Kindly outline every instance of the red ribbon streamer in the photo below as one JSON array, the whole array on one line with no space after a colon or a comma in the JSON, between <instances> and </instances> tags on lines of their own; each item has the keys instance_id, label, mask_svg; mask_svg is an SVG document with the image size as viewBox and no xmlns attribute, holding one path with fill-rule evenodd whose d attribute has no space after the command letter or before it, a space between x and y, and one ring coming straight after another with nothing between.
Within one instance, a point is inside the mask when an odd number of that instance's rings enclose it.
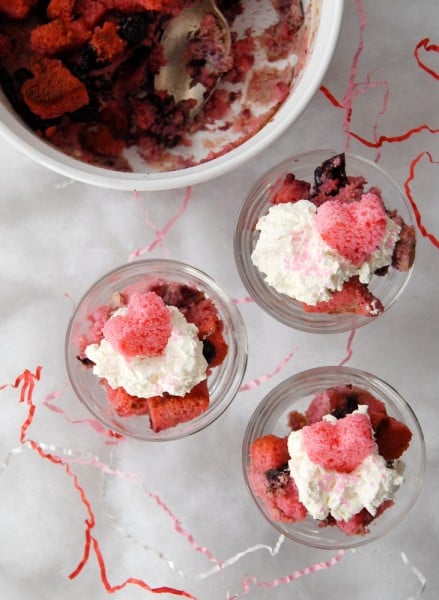
<instances>
[{"instance_id":1,"label":"red ribbon streamer","mask_svg":"<svg viewBox=\"0 0 439 600\"><path fill-rule=\"evenodd\" d=\"M419 154L416 158L411 161L409 176L405 182L404 187L406 194L413 209L418 227L423 236L431 241L436 248L439 248L439 242L438 238L428 231L422 222L421 213L414 199L411 191L410 184L415 178L415 170L418 164L423 157L426 156L431 164L438 164L438 161L434 161L431 154L426 151Z\"/></svg>"},{"instance_id":2,"label":"red ribbon streamer","mask_svg":"<svg viewBox=\"0 0 439 600\"><path fill-rule=\"evenodd\" d=\"M414 55L419 66L419 67L425 71L435 79L439 80L439 73L430 68L420 59L419 55L419 51L422 47L426 52L439 52L439 46L435 44L430 44L429 38L425 38L418 43L414 51Z\"/></svg>"},{"instance_id":3,"label":"red ribbon streamer","mask_svg":"<svg viewBox=\"0 0 439 600\"><path fill-rule=\"evenodd\" d=\"M106 573L105 562L97 540L92 536L91 532L95 525L95 517L90 503L83 488L80 484L77 475L71 471L69 464L63 461L62 458L45 451L35 440L26 437L27 431L32 423L36 410L36 406L33 401L33 394L36 382L40 380L42 367L38 366L34 373L26 369L22 374L18 376L13 384L0 386L0 391L8 387L18 389L21 385L19 401L28 405L28 413L20 429L20 443L29 447L38 453L40 457L49 460L55 465L63 467L67 475L72 478L73 484L79 495L82 503L86 509L89 517L85 519L86 530L83 555L77 566L69 575L70 580L76 578L89 560L91 547L94 551L99 565L102 583L107 591L111 593L115 592L130 584L136 585L148 591L158 594L167 593L195 600L194 596L184 591L165 586L153 588L140 579L130 577L121 584L114 586L110 584Z\"/></svg>"}]
</instances>

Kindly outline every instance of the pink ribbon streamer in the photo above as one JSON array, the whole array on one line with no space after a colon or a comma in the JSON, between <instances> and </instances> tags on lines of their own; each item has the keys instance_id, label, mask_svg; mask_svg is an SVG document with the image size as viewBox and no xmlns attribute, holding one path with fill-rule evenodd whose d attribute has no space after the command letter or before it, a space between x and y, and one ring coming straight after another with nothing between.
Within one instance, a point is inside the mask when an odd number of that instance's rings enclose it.
<instances>
[{"instance_id":1,"label":"pink ribbon streamer","mask_svg":"<svg viewBox=\"0 0 439 600\"><path fill-rule=\"evenodd\" d=\"M183 215L187 208L191 195L191 188L189 185L186 189L185 195L179 210L165 225L160 231L151 225L154 229L155 233L155 240L145 247L136 250L129 255L128 261L131 261L146 253L151 252L155 247L161 243L166 235L172 228L181 216Z\"/></svg>"},{"instance_id":2,"label":"pink ribbon streamer","mask_svg":"<svg viewBox=\"0 0 439 600\"><path fill-rule=\"evenodd\" d=\"M239 391L243 392L255 389L276 375L284 369L293 356L293 353L289 353L279 364L273 372L259 377L254 379L243 385L241 387Z\"/></svg>"},{"instance_id":3,"label":"pink ribbon streamer","mask_svg":"<svg viewBox=\"0 0 439 600\"><path fill-rule=\"evenodd\" d=\"M345 552L344 550L339 550L336 555L335 555L328 560L316 563L303 569L297 570L285 576L268 581L259 581L255 575L251 575L242 580L241 585L245 594L249 594L253 585L260 588L274 588L284 584L288 584L295 581L299 578L326 569L333 567L341 561L344 556ZM227 600L235 600L240 596L236 594L233 596L229 596Z\"/></svg>"},{"instance_id":4,"label":"pink ribbon streamer","mask_svg":"<svg viewBox=\"0 0 439 600\"><path fill-rule=\"evenodd\" d=\"M349 335L347 340L346 349L347 353L345 358L340 362L339 366L342 366L346 364L351 359L353 352L353 342L355 335L355 330L352 330Z\"/></svg>"}]
</instances>

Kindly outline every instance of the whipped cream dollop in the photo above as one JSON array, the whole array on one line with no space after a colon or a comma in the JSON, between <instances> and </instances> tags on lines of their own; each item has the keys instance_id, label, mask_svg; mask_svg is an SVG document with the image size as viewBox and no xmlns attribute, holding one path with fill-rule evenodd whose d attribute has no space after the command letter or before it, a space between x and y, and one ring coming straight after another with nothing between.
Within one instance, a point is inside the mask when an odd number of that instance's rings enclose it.
<instances>
[{"instance_id":1,"label":"whipped cream dollop","mask_svg":"<svg viewBox=\"0 0 439 600\"><path fill-rule=\"evenodd\" d=\"M397 462L394 469L387 467L386 460L379 454L377 446L373 453L365 457L358 467L349 473L343 473L327 469L311 461L305 449L302 429L290 433L288 440L288 448L290 456L289 465L290 473L297 487L300 500L314 519L322 520L330 515L337 520L347 521L364 508L374 517L378 508L385 500L392 500L403 481L402 468L402 462ZM323 420L334 423L338 420L331 415L326 415ZM357 411L367 415L367 406L360 405Z\"/></svg>"},{"instance_id":2,"label":"whipped cream dollop","mask_svg":"<svg viewBox=\"0 0 439 600\"><path fill-rule=\"evenodd\" d=\"M386 229L380 246L372 252L368 260L356 267L323 240L317 228L316 219L317 208L310 200L300 200L293 203L281 203L272 206L267 213L258 220L256 228L259 232L259 237L251 256L252 263L265 275L265 281L277 291L297 300L312 305L329 300L333 292L342 290L344 282L357 274L362 283L369 283L375 270L390 265L395 245L399 238L400 226L386 216Z\"/></svg>"},{"instance_id":3,"label":"whipped cream dollop","mask_svg":"<svg viewBox=\"0 0 439 600\"><path fill-rule=\"evenodd\" d=\"M94 363L93 373L99 377L105 378L113 389L123 387L129 394L145 398L162 395L166 392L178 396L183 396L187 393L197 384L206 378L206 373L208 365L203 355L203 345L198 336L198 329L194 324L187 322L183 314L175 307L169 306L172 327L171 334L163 354L156 356L126 358L114 349L112 345L104 338L97 344L91 344L86 347L85 354ZM126 313L126 308L117 310L113 315Z\"/></svg>"}]
</instances>

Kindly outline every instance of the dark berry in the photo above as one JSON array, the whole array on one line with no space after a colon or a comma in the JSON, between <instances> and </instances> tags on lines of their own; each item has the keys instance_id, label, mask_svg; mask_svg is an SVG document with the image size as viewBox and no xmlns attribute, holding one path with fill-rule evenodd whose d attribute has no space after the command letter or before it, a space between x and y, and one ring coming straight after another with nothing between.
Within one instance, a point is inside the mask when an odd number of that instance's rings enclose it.
<instances>
[{"instance_id":1,"label":"dark berry","mask_svg":"<svg viewBox=\"0 0 439 600\"><path fill-rule=\"evenodd\" d=\"M173 148L178 145L181 139L181 135L172 133L166 134L165 133L160 135L157 137L159 144L167 148Z\"/></svg>"},{"instance_id":2,"label":"dark berry","mask_svg":"<svg viewBox=\"0 0 439 600\"><path fill-rule=\"evenodd\" d=\"M199 302L204 299L204 295L201 291L191 287L187 285L182 284L179 289L181 296L180 307L188 307Z\"/></svg>"},{"instance_id":3,"label":"dark berry","mask_svg":"<svg viewBox=\"0 0 439 600\"><path fill-rule=\"evenodd\" d=\"M86 357L83 357L77 356L77 359L85 366L89 367L94 365L95 364L93 361Z\"/></svg>"},{"instance_id":4,"label":"dark berry","mask_svg":"<svg viewBox=\"0 0 439 600\"><path fill-rule=\"evenodd\" d=\"M279 489L286 486L290 478L290 474L287 462L278 469L271 469L266 471L265 475L269 486L271 490Z\"/></svg>"},{"instance_id":5,"label":"dark berry","mask_svg":"<svg viewBox=\"0 0 439 600\"><path fill-rule=\"evenodd\" d=\"M90 103L71 113L70 116L71 120L77 122L90 123L99 121L100 117L100 112L98 103L91 102Z\"/></svg>"},{"instance_id":6,"label":"dark berry","mask_svg":"<svg viewBox=\"0 0 439 600\"><path fill-rule=\"evenodd\" d=\"M119 36L130 44L140 44L145 38L148 31L148 26L151 21L151 17L149 12L135 14L127 17L120 22L118 32Z\"/></svg>"},{"instance_id":7,"label":"dark berry","mask_svg":"<svg viewBox=\"0 0 439 600\"><path fill-rule=\"evenodd\" d=\"M330 195L335 196L341 188L346 186L348 182L345 167L345 153L336 155L325 161L318 167L314 170L314 179L317 192L323 184L329 180L336 182L335 188L330 193Z\"/></svg>"},{"instance_id":8,"label":"dark berry","mask_svg":"<svg viewBox=\"0 0 439 600\"><path fill-rule=\"evenodd\" d=\"M80 75L85 75L91 70L97 67L98 61L98 57L95 49L92 46L88 45L82 48L79 53L77 62L74 66L75 74Z\"/></svg>"},{"instance_id":9,"label":"dark berry","mask_svg":"<svg viewBox=\"0 0 439 600\"><path fill-rule=\"evenodd\" d=\"M139 46L134 48L131 55L129 59L126 63L127 66L132 67L140 66L151 54L151 48L146 46ZM147 75L151 75L149 72Z\"/></svg>"},{"instance_id":10,"label":"dark berry","mask_svg":"<svg viewBox=\"0 0 439 600\"><path fill-rule=\"evenodd\" d=\"M95 77L87 77L86 82L87 88L90 90L100 91L111 90L113 83L111 77L104 75L100 75Z\"/></svg>"},{"instance_id":11,"label":"dark berry","mask_svg":"<svg viewBox=\"0 0 439 600\"><path fill-rule=\"evenodd\" d=\"M216 350L214 345L210 341L206 339L207 340L203 340L203 355L208 364L210 364L214 359L216 355Z\"/></svg>"},{"instance_id":12,"label":"dark berry","mask_svg":"<svg viewBox=\"0 0 439 600\"><path fill-rule=\"evenodd\" d=\"M346 411L347 413L351 413L358 409L358 404L359 398L357 393L353 392L347 395L346 400L347 405L346 406Z\"/></svg>"},{"instance_id":13,"label":"dark berry","mask_svg":"<svg viewBox=\"0 0 439 600\"><path fill-rule=\"evenodd\" d=\"M206 64L206 60L204 59L192 59L188 64L188 66L195 68L200 68L205 66Z\"/></svg>"},{"instance_id":14,"label":"dark berry","mask_svg":"<svg viewBox=\"0 0 439 600\"><path fill-rule=\"evenodd\" d=\"M33 78L33 76L32 72L27 69L23 67L24 68L20 68L14 72L13 76L15 80L20 88L25 82L26 81Z\"/></svg>"},{"instance_id":15,"label":"dark berry","mask_svg":"<svg viewBox=\"0 0 439 600\"><path fill-rule=\"evenodd\" d=\"M16 83L13 78L6 70L3 66L0 66L0 83L5 94L8 99L12 105L15 105L17 101L17 87Z\"/></svg>"},{"instance_id":16,"label":"dark berry","mask_svg":"<svg viewBox=\"0 0 439 600\"><path fill-rule=\"evenodd\" d=\"M374 275L381 276L386 276L389 270L389 266L384 266L374 271Z\"/></svg>"},{"instance_id":17,"label":"dark berry","mask_svg":"<svg viewBox=\"0 0 439 600\"><path fill-rule=\"evenodd\" d=\"M38 0L38 1L36 5L33 10L33 11L35 15L43 18L47 18L47 8L50 2L50 0Z\"/></svg>"},{"instance_id":18,"label":"dark berry","mask_svg":"<svg viewBox=\"0 0 439 600\"><path fill-rule=\"evenodd\" d=\"M345 403L339 406L332 411L331 415L338 419L344 418L346 415L351 413L358 409L358 399L359 401L358 395L354 392L350 392L345 398Z\"/></svg>"}]
</instances>

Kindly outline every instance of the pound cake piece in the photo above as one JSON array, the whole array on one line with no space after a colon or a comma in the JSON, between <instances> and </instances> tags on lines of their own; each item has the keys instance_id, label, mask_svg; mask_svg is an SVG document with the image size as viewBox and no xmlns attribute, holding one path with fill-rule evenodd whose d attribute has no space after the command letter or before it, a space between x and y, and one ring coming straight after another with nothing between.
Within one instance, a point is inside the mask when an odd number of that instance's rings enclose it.
<instances>
[{"instance_id":1,"label":"pound cake piece","mask_svg":"<svg viewBox=\"0 0 439 600\"><path fill-rule=\"evenodd\" d=\"M391 416L387 416L381 420L376 431L376 439L380 453L386 460L391 461L397 459L406 451L409 446L412 435L411 431L407 426Z\"/></svg>"},{"instance_id":2,"label":"pound cake piece","mask_svg":"<svg viewBox=\"0 0 439 600\"><path fill-rule=\"evenodd\" d=\"M342 290L333 292L331 299L327 301L321 301L313 305L302 303L303 308L305 312L310 313L343 314L350 313L370 317L378 316L384 311L384 307L380 300L372 294L367 285L360 282L358 276L350 278L343 286Z\"/></svg>"},{"instance_id":3,"label":"pound cake piece","mask_svg":"<svg viewBox=\"0 0 439 600\"><path fill-rule=\"evenodd\" d=\"M386 500L378 508L374 517L364 508L350 519L346 521L333 519L329 518L325 523L325 525L335 525L346 534L351 536L354 535L364 536L369 532L368 528L372 522L382 514L386 509L391 507L395 503L391 500Z\"/></svg>"},{"instance_id":4,"label":"pound cake piece","mask_svg":"<svg viewBox=\"0 0 439 600\"><path fill-rule=\"evenodd\" d=\"M159 432L185 422L192 420L207 410L209 403L209 393L206 379L198 384L189 392L184 397L179 397L166 394L162 396L151 397L146 400L147 404L151 427L154 432Z\"/></svg>"},{"instance_id":5,"label":"pound cake piece","mask_svg":"<svg viewBox=\"0 0 439 600\"><path fill-rule=\"evenodd\" d=\"M156 432L173 427L181 423L192 420L207 410L209 403L209 394L206 380L198 384L183 397L168 395L146 398L130 395L121 386L115 389L111 388L106 380L102 378L101 383L106 389L107 398L119 416L125 417L145 415L149 416L151 429Z\"/></svg>"},{"instance_id":6,"label":"pound cake piece","mask_svg":"<svg viewBox=\"0 0 439 600\"><path fill-rule=\"evenodd\" d=\"M70 52L76 50L88 42L91 36L91 32L82 19L72 21L61 18L57 18L49 22L35 27L31 33L30 44L32 51L42 56L55 56L60 53Z\"/></svg>"},{"instance_id":7,"label":"pound cake piece","mask_svg":"<svg viewBox=\"0 0 439 600\"><path fill-rule=\"evenodd\" d=\"M272 204L276 204L294 202L304 199L309 199L311 194L311 184L305 181L298 180L293 173L288 173L281 183L279 189L275 192L270 200Z\"/></svg>"},{"instance_id":8,"label":"pound cake piece","mask_svg":"<svg viewBox=\"0 0 439 600\"><path fill-rule=\"evenodd\" d=\"M402 272L407 271L411 268L415 260L416 240L415 231L413 227L407 225L396 211L392 211L387 213L391 219L399 225L401 229L399 239L396 244L392 259L392 266Z\"/></svg>"},{"instance_id":9,"label":"pound cake piece","mask_svg":"<svg viewBox=\"0 0 439 600\"><path fill-rule=\"evenodd\" d=\"M43 120L55 119L66 113L73 112L88 104L89 98L85 85L66 68L59 60L46 58L41 60L35 68L33 77L24 82L21 89L23 101L32 112Z\"/></svg>"},{"instance_id":10,"label":"pound cake piece","mask_svg":"<svg viewBox=\"0 0 439 600\"><path fill-rule=\"evenodd\" d=\"M137 415L143 415L148 413L148 408L147 399L136 396L130 395L122 386L115 389L112 388L104 378L100 382L105 388L108 400L115 410L118 415L122 417Z\"/></svg>"},{"instance_id":11,"label":"pound cake piece","mask_svg":"<svg viewBox=\"0 0 439 600\"><path fill-rule=\"evenodd\" d=\"M31 9L36 5L38 0L0 0L0 13L1 13L13 19L22 19L27 17Z\"/></svg>"},{"instance_id":12,"label":"pound cake piece","mask_svg":"<svg viewBox=\"0 0 439 600\"><path fill-rule=\"evenodd\" d=\"M269 434L255 440L250 449L250 454L251 468L259 472L266 472L270 470L277 470L279 469L288 462L289 457L286 438L281 438L273 434Z\"/></svg>"},{"instance_id":13,"label":"pound cake piece","mask_svg":"<svg viewBox=\"0 0 439 600\"><path fill-rule=\"evenodd\" d=\"M290 522L303 520L306 516L306 509L299 500L297 489L288 472L288 461L289 457L287 445L287 438L282 438L269 434L255 440L250 449L250 458L249 479L250 485L254 492L262 501L271 517L277 520Z\"/></svg>"}]
</instances>

